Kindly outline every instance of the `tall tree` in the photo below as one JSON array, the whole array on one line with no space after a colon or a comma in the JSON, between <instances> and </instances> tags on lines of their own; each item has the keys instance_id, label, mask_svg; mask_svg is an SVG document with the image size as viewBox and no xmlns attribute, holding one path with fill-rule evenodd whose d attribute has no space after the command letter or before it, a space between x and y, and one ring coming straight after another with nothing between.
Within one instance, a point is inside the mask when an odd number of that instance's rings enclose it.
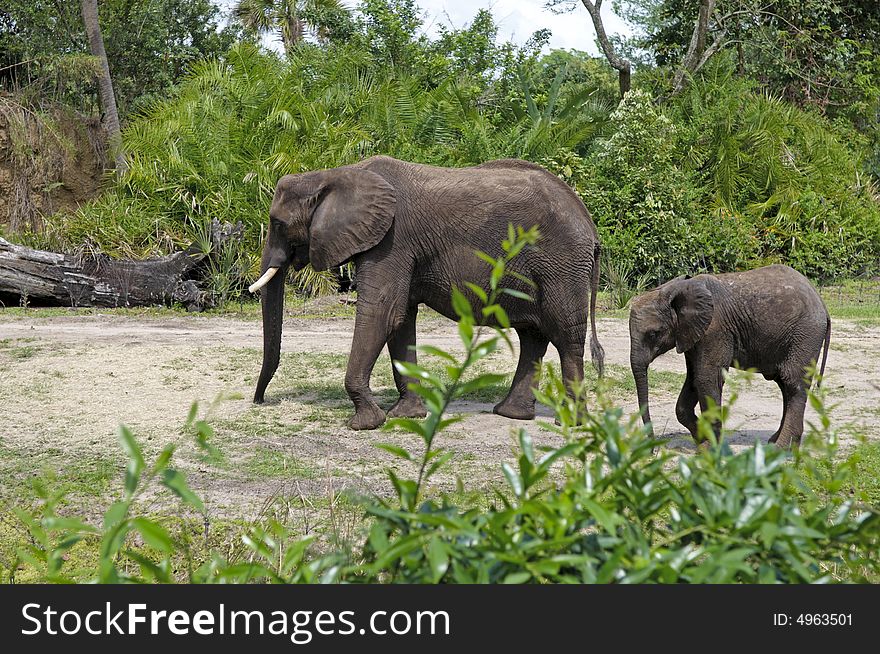
<instances>
[{"instance_id":1,"label":"tall tree","mask_svg":"<svg viewBox=\"0 0 880 654\"><path fill-rule=\"evenodd\" d=\"M618 80L621 98L630 89L631 83L631 62L626 58L620 55L612 43L605 29L601 13L602 4L603 0L581 0L581 4L585 7L591 18L601 50L609 63L618 73ZM562 11L572 11L575 4L573 0L547 0L545 6L551 10Z\"/></svg>"},{"instance_id":2,"label":"tall tree","mask_svg":"<svg viewBox=\"0 0 880 654\"><path fill-rule=\"evenodd\" d=\"M98 77L98 86L105 126L108 132L108 137L111 153L114 159L117 173L121 173L128 169L122 147L122 139L115 95L106 52L99 22L97 0L82 0L82 15L89 43L91 54L99 59L100 73Z\"/></svg>"},{"instance_id":3,"label":"tall tree","mask_svg":"<svg viewBox=\"0 0 880 654\"><path fill-rule=\"evenodd\" d=\"M245 30L255 35L279 32L285 52L289 53L311 30L319 39L325 38L335 18L348 11L340 0L238 0L233 10L234 15L240 20Z\"/></svg>"},{"instance_id":4,"label":"tall tree","mask_svg":"<svg viewBox=\"0 0 880 654\"><path fill-rule=\"evenodd\" d=\"M679 92L714 53L727 48L736 58L738 73L758 80L773 92L802 105L811 105L834 116L845 114L858 124L875 114L880 92L880 11L878 0L618 0L617 7L623 17L641 32L629 40L629 45L642 49L660 66L669 66L674 70L673 93Z\"/></svg>"}]
</instances>

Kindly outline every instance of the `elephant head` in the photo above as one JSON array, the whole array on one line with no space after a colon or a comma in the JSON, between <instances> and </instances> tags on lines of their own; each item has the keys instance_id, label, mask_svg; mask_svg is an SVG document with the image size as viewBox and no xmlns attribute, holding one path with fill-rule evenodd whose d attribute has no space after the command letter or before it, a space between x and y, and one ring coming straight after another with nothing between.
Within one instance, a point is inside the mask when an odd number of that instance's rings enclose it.
<instances>
[{"instance_id":1,"label":"elephant head","mask_svg":"<svg viewBox=\"0 0 880 654\"><path fill-rule=\"evenodd\" d=\"M393 222L396 201L393 188L378 174L356 167L344 167L328 170L282 177L277 184L269 215L270 223L263 249L261 265L261 277L248 289L253 293L261 288L264 345L262 366L253 401L262 404L265 390L277 369L280 356L285 278L291 265L296 271L309 263L318 271L341 265L352 257L377 245L384 237Z\"/></svg>"},{"instance_id":2,"label":"elephant head","mask_svg":"<svg viewBox=\"0 0 880 654\"><path fill-rule=\"evenodd\" d=\"M635 380L639 405L645 425L650 423L647 374L649 364L658 357L674 347L680 353L686 352L695 346L703 337L713 318L714 304L712 295L703 277L691 278L679 277L633 300L629 321L631 370Z\"/></svg>"}]
</instances>

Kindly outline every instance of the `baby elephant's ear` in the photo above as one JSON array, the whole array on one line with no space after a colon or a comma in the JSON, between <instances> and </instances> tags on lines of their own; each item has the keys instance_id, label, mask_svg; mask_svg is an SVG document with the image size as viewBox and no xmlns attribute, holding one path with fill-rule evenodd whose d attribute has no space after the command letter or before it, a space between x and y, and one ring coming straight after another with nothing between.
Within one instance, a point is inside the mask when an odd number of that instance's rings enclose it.
<instances>
[{"instance_id":1,"label":"baby elephant's ear","mask_svg":"<svg viewBox=\"0 0 880 654\"><path fill-rule=\"evenodd\" d=\"M690 279L680 279L675 282L670 298L671 305L676 317L675 336L677 353L686 352L702 339L713 318L714 304L712 295L703 279L697 278Z\"/></svg>"},{"instance_id":2,"label":"baby elephant's ear","mask_svg":"<svg viewBox=\"0 0 880 654\"><path fill-rule=\"evenodd\" d=\"M314 269L323 270L340 265L353 256L373 247L379 243L392 225L396 202L394 190L388 182L378 174L360 168L343 167L324 172L322 187L313 210L309 231L309 258Z\"/></svg>"}]
</instances>

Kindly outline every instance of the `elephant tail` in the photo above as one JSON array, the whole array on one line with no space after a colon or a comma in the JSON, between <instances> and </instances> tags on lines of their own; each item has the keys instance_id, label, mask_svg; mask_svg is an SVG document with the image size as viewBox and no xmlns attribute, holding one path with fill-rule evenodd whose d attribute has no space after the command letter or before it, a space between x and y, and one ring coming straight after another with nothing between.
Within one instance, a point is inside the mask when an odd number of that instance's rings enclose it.
<instances>
[{"instance_id":1,"label":"elephant tail","mask_svg":"<svg viewBox=\"0 0 880 654\"><path fill-rule=\"evenodd\" d=\"M827 320L826 333L824 343L824 348L822 361L819 374L819 378L817 382L817 389L820 388L824 376L824 372L827 359L831 335L831 322L830 315L826 314L826 322Z\"/></svg>"},{"instance_id":2,"label":"elephant tail","mask_svg":"<svg viewBox=\"0 0 880 654\"><path fill-rule=\"evenodd\" d=\"M596 328L596 306L600 274L600 246L597 240L594 248L590 297L590 317L591 325L590 348L592 362L600 378L604 373L604 364L605 352L598 340Z\"/></svg>"}]
</instances>

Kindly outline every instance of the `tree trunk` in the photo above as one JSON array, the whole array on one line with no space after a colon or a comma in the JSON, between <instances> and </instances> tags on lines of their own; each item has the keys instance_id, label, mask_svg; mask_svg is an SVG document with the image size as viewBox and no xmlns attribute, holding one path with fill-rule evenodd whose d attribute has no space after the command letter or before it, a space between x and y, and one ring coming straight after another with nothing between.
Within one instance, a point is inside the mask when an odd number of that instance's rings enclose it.
<instances>
[{"instance_id":1,"label":"tree trunk","mask_svg":"<svg viewBox=\"0 0 880 654\"><path fill-rule=\"evenodd\" d=\"M5 303L79 307L117 307L162 305L181 303L189 309L201 309L211 304L211 297L199 288L197 281L204 273L211 252L219 252L219 245L227 239L240 237L242 226L222 225L216 221L212 227L212 243L207 252L204 244L195 243L186 250L168 256L143 260L114 260L106 256L71 255L37 250L14 244L0 238L0 301Z\"/></svg>"},{"instance_id":2,"label":"tree trunk","mask_svg":"<svg viewBox=\"0 0 880 654\"><path fill-rule=\"evenodd\" d=\"M19 304L26 305L32 303L43 305L81 307L116 307L153 305L180 302L192 308L200 304L201 294L193 281L183 279L203 257L193 252L178 252L170 256L142 261L115 261L105 256L93 257L68 255L37 250L12 244L0 238L0 294L19 298Z\"/></svg>"},{"instance_id":3,"label":"tree trunk","mask_svg":"<svg viewBox=\"0 0 880 654\"><path fill-rule=\"evenodd\" d=\"M591 17L603 53L611 66L618 71L620 94L621 98L630 90L631 82L631 65L630 61L619 56L615 51L606 33L601 15L601 8L602 0L581 0Z\"/></svg>"},{"instance_id":4,"label":"tree trunk","mask_svg":"<svg viewBox=\"0 0 880 654\"><path fill-rule=\"evenodd\" d=\"M107 130L111 154L115 162L117 174L121 174L127 170L127 165L122 148L122 139L117 107L108 61L99 24L97 0L82 0L81 5L83 19L89 43L91 54L99 59L101 70L98 80L99 94L105 126Z\"/></svg>"},{"instance_id":5,"label":"tree trunk","mask_svg":"<svg viewBox=\"0 0 880 654\"><path fill-rule=\"evenodd\" d=\"M672 96L679 94L687 84L690 77L696 74L709 58L723 43L724 33L718 34L711 48L707 50L707 37L711 18L715 8L716 0L702 0L700 5L688 49L674 77L672 85Z\"/></svg>"}]
</instances>

